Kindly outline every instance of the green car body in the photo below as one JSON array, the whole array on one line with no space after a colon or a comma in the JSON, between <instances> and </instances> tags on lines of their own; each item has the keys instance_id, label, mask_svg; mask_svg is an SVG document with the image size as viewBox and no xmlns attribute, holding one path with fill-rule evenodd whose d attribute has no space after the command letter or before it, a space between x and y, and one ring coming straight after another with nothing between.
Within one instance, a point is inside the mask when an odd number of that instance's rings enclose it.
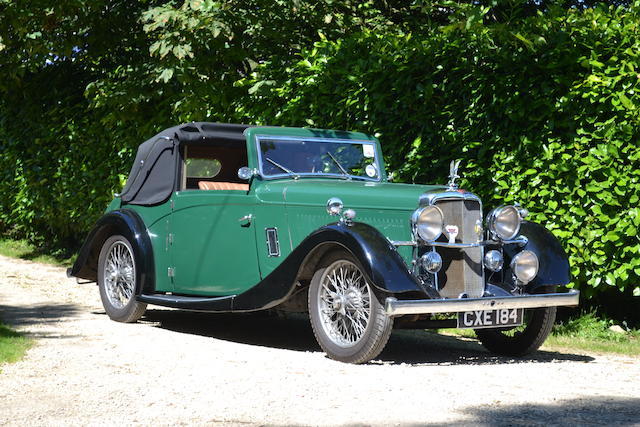
<instances>
[{"instance_id":1,"label":"green car body","mask_svg":"<svg viewBox=\"0 0 640 427\"><path fill-rule=\"evenodd\" d=\"M309 312L320 344L334 359L358 363L371 359L382 350L395 319L423 321L436 313L466 313L496 306L510 311L577 304L577 293L556 294L554 288L569 282L567 257L553 236L541 227L523 220L523 210L509 206L490 213L486 231L482 219L482 204L476 196L455 187L457 166L452 168L449 186L388 183L379 140L363 133L325 130L192 123L168 129L141 145L123 194L116 196L87 239L69 275L98 282L107 312L114 320L133 321L142 314L147 303L200 311L251 311L271 308ZM504 224L516 226L521 235L502 238L493 233ZM383 328L377 332L370 321L378 317ZM535 266L535 277L519 280ZM434 223L438 235L425 237ZM486 266L499 263L501 268L489 271ZM475 220L465 224L465 214Z\"/></svg>"}]
</instances>

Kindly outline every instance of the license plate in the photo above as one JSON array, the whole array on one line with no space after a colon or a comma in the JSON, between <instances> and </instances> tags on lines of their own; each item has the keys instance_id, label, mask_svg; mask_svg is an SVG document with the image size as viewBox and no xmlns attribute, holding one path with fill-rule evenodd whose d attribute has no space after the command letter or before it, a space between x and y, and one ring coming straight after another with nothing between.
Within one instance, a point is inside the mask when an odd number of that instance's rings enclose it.
<instances>
[{"instance_id":1,"label":"license plate","mask_svg":"<svg viewBox=\"0 0 640 427\"><path fill-rule=\"evenodd\" d=\"M461 329L476 329L485 328L508 327L521 325L523 321L523 315L524 309L499 309L495 310L481 311L483 310L462 312L458 313L457 327Z\"/></svg>"}]
</instances>

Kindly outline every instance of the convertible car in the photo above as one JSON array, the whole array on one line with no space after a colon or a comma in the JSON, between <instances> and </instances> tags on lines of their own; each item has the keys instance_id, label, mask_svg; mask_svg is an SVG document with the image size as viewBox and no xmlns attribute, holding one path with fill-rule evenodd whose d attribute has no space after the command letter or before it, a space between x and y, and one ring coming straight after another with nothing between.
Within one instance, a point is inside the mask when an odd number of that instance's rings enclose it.
<instances>
[{"instance_id":1,"label":"convertible car","mask_svg":"<svg viewBox=\"0 0 640 427\"><path fill-rule=\"evenodd\" d=\"M471 328L488 350L505 355L522 355L536 350L546 338L553 324L557 306L578 304L579 292L557 289L570 281L568 257L555 237L542 226L525 220L528 211L517 205L498 206L483 217L483 206L479 197L456 186L458 162L451 162L448 185L408 185L388 182L379 141L374 137L355 132L194 122L167 129L140 145L125 187L112 201L87 238L69 275L97 282L105 312L115 321L136 322L149 304L203 312L245 312L272 309L307 313L318 343L330 358L351 363L367 363L384 349L393 328Z\"/></svg>"}]
</instances>

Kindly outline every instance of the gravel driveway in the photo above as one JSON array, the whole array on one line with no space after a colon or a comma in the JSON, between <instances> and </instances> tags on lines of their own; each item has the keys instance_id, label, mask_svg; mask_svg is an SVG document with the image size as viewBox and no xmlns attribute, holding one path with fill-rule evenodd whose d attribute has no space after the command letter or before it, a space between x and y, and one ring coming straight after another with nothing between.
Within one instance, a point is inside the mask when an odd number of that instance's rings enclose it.
<instances>
[{"instance_id":1,"label":"gravel driveway","mask_svg":"<svg viewBox=\"0 0 640 427\"><path fill-rule=\"evenodd\" d=\"M477 342L415 331L395 331L385 351L374 362L356 367L326 359L315 342L308 321L302 317L283 318L273 315L210 315L151 308L138 324L120 324L109 320L103 311L95 284L76 284L75 279L67 279L62 268L0 257L0 314L4 321L33 336L37 342L22 362L0 366L0 425L22 426L29 425L342 425L566 425L640 425L640 356L636 358L544 351L525 359L490 356Z\"/></svg>"}]
</instances>

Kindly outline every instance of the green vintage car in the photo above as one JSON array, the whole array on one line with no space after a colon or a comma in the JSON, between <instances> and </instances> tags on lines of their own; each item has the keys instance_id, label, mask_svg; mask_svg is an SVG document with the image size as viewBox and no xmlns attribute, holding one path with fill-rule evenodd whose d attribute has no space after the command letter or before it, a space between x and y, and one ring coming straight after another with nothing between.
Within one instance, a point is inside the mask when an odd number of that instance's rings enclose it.
<instances>
[{"instance_id":1,"label":"green vintage car","mask_svg":"<svg viewBox=\"0 0 640 427\"><path fill-rule=\"evenodd\" d=\"M384 348L394 327L435 328L473 328L487 349L501 354L520 355L535 351L546 338L554 322L556 306L578 304L578 292L558 292L557 287L570 282L568 258L557 240L543 226L524 220L528 211L518 206L501 206L492 210L483 222L483 207L479 197L456 186L458 163L451 164L448 185L413 185L389 183L378 139L362 133L328 130L205 123L189 123L167 129L140 145L126 185L91 231L69 275L97 282L106 313L113 321L136 322L149 304L206 312L246 312L270 309L307 312L318 343L331 359L361 364L377 356Z\"/></svg>"}]
</instances>

